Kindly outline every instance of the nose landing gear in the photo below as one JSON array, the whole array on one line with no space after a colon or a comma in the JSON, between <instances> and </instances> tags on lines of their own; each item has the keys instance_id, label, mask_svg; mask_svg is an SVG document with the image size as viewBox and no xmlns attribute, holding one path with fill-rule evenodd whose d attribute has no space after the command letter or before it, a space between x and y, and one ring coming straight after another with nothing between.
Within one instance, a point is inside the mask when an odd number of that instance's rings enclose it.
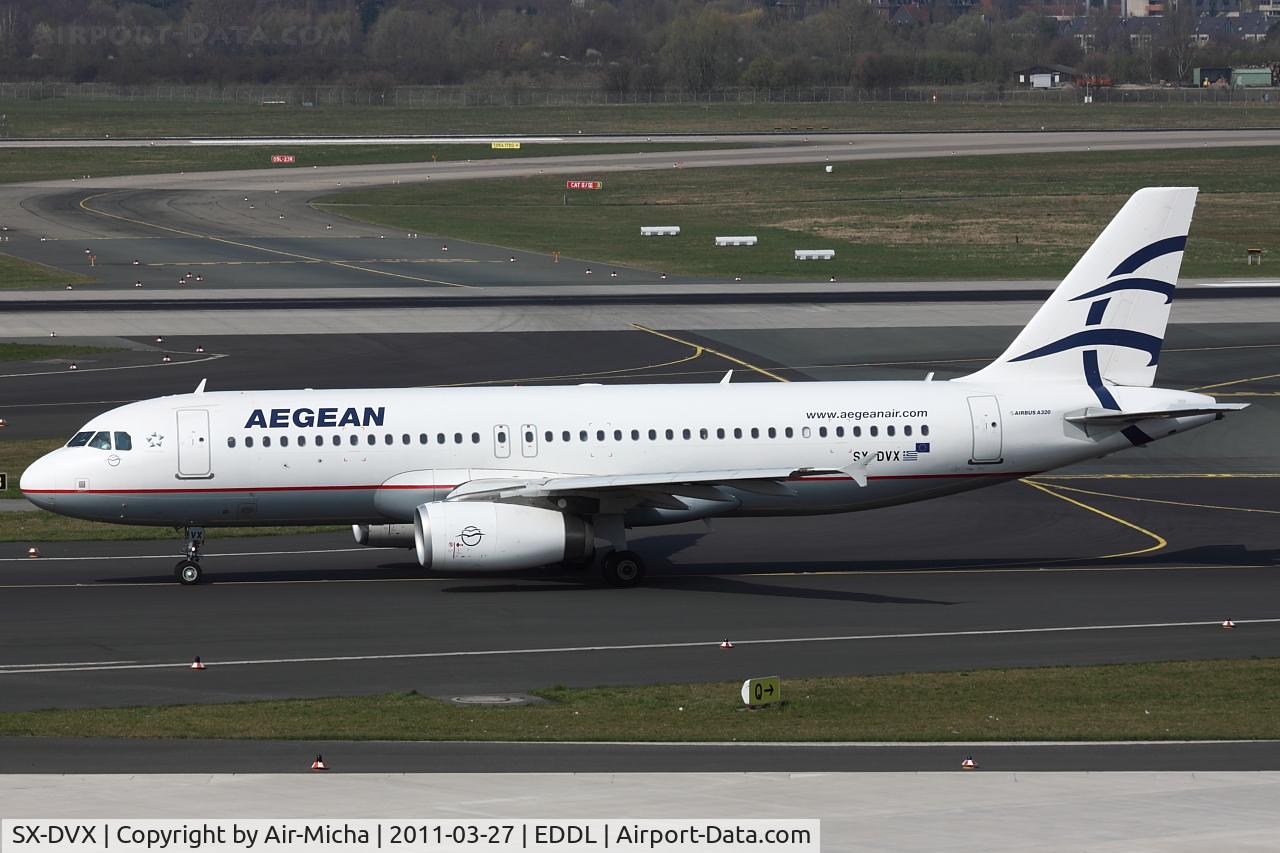
<instances>
[{"instance_id":1,"label":"nose landing gear","mask_svg":"<svg viewBox=\"0 0 1280 853\"><path fill-rule=\"evenodd\" d=\"M198 584L202 576L202 572L199 562L199 550L204 542L204 527L187 527L185 529L187 557L175 564L174 570L175 578L180 584L190 586Z\"/></svg>"}]
</instances>

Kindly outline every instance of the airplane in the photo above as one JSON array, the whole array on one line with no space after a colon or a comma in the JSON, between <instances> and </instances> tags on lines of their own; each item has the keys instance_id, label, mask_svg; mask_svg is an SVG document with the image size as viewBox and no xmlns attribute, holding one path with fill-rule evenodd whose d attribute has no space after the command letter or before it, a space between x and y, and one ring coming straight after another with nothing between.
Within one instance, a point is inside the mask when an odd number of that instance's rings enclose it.
<instances>
[{"instance_id":1,"label":"airplane","mask_svg":"<svg viewBox=\"0 0 1280 853\"><path fill-rule=\"evenodd\" d=\"M1244 407L1188 391L1152 387L1198 189L1145 187L1134 194L1003 353L977 372L945 381L882 381L353 390L205 391L134 402L103 413L24 471L19 488L34 505L63 515L122 524L171 526L185 530L186 556L173 567L177 581L190 586L201 581L200 553L206 527L348 523L362 546L413 548L423 568L451 572L528 568L561 563L594 564L608 584L625 588L643 580L644 561L626 547L629 528L716 518L844 513L936 498L1068 466L1195 429Z\"/></svg>"}]
</instances>

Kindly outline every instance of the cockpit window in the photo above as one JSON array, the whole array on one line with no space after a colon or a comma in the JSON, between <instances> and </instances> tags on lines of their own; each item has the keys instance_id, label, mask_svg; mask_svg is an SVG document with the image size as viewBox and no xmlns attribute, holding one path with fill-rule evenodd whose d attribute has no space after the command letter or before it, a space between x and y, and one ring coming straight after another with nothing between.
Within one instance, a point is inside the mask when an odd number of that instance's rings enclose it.
<instances>
[{"instance_id":1,"label":"cockpit window","mask_svg":"<svg viewBox=\"0 0 1280 853\"><path fill-rule=\"evenodd\" d=\"M92 431L77 432L67 444L66 447L80 447L85 445L93 435Z\"/></svg>"},{"instance_id":2,"label":"cockpit window","mask_svg":"<svg viewBox=\"0 0 1280 853\"><path fill-rule=\"evenodd\" d=\"M132 449L131 437L129 433L116 431L114 434L115 449L119 451L128 451Z\"/></svg>"},{"instance_id":3,"label":"cockpit window","mask_svg":"<svg viewBox=\"0 0 1280 853\"><path fill-rule=\"evenodd\" d=\"M88 444L91 448L108 450L112 449L111 436L109 432L101 431L93 435Z\"/></svg>"}]
</instances>

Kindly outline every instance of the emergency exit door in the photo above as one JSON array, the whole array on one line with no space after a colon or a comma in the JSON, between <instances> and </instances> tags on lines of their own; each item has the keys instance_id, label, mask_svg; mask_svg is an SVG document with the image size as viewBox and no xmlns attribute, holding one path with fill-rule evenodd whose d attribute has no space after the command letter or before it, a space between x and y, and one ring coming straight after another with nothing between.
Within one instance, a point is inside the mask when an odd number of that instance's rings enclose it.
<instances>
[{"instance_id":1,"label":"emergency exit door","mask_svg":"<svg viewBox=\"0 0 1280 853\"><path fill-rule=\"evenodd\" d=\"M970 462L977 464L1002 462L1002 431L999 405L996 396L975 396L967 398L971 416L973 436L972 454Z\"/></svg>"},{"instance_id":2,"label":"emergency exit door","mask_svg":"<svg viewBox=\"0 0 1280 853\"><path fill-rule=\"evenodd\" d=\"M187 478L206 479L212 477L209 428L209 415L207 410L178 410L177 418L178 477Z\"/></svg>"}]
</instances>

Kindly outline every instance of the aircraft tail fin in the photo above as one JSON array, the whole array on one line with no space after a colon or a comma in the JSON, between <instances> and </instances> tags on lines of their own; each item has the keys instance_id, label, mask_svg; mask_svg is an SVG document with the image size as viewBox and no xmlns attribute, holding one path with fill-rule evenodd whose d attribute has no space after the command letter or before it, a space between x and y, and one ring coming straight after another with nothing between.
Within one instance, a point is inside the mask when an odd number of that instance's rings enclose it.
<instances>
[{"instance_id":1,"label":"aircraft tail fin","mask_svg":"<svg viewBox=\"0 0 1280 853\"><path fill-rule=\"evenodd\" d=\"M1117 409L1106 385L1149 387L1153 384L1198 188L1145 188L1135 192L1005 352L987 367L961 380L1014 382L1019 381L1087 382L1097 393L1104 407Z\"/></svg>"}]
</instances>

